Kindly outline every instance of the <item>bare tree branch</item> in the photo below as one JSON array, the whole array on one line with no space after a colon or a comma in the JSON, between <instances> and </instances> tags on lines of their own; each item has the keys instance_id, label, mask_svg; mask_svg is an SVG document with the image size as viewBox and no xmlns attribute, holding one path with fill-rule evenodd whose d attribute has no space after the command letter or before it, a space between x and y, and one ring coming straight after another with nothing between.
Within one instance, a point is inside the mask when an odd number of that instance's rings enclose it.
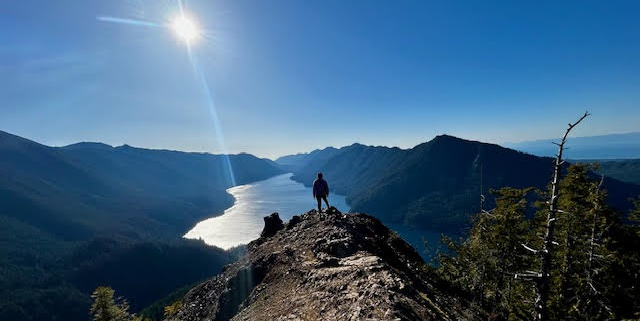
<instances>
[{"instance_id":1,"label":"bare tree branch","mask_svg":"<svg viewBox=\"0 0 640 321\"><path fill-rule=\"evenodd\" d=\"M599 245L596 240L596 231L598 214L599 204L598 200L600 189L603 183L604 179L604 175L602 175L599 184L595 188L595 197L592 201L594 206L593 213L593 217L591 229L591 234L590 243L588 264L587 277L587 282L591 287L595 294L599 293L592 284L594 272L593 265L594 257L603 257L594 253L595 248Z\"/></svg>"},{"instance_id":2,"label":"bare tree branch","mask_svg":"<svg viewBox=\"0 0 640 321\"><path fill-rule=\"evenodd\" d=\"M527 245L521 243L521 247L522 246L526 249L532 252L536 253L540 252L539 251L527 246Z\"/></svg>"},{"instance_id":3,"label":"bare tree branch","mask_svg":"<svg viewBox=\"0 0 640 321\"><path fill-rule=\"evenodd\" d=\"M534 305L535 311L535 319L539 321L548 320L549 316L548 311L547 304L549 293L549 274L551 267L551 255L556 217L558 210L557 205L557 201L559 193L559 182L561 174L561 170L564 163L562 156L565 149L565 144L568 136L572 129L590 115L587 111L574 123L569 123L560 143L555 143L558 147L558 151L554 166L554 171L552 183L552 188L547 217L542 249L539 251L540 255L541 267L540 272L541 276L536 285L536 296Z\"/></svg>"}]
</instances>

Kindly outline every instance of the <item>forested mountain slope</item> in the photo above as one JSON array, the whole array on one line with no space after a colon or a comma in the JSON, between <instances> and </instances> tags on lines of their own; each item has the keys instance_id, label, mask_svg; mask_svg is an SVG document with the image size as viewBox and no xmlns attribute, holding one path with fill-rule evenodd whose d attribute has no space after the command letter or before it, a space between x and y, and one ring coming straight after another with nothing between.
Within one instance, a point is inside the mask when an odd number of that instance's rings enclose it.
<instances>
[{"instance_id":1,"label":"forested mountain slope","mask_svg":"<svg viewBox=\"0 0 640 321\"><path fill-rule=\"evenodd\" d=\"M82 143L60 148L49 147L0 131L0 192L7 200L0 205L0 211L4 214L67 239L81 239L93 233L106 231L139 233L139 227L144 226L146 231L139 236L163 235L168 232L180 234L202 216L216 213L232 204L232 199L224 190L232 185L232 180L228 173L227 156L134 148L126 145L117 147L93 143ZM268 162L248 154L228 155L236 184L243 184L267 178L283 172Z\"/></svg>"},{"instance_id":2,"label":"forested mountain slope","mask_svg":"<svg viewBox=\"0 0 640 321\"><path fill-rule=\"evenodd\" d=\"M118 283L110 275L116 271L119 277L130 281L121 292L131 298L133 306L140 307L184 285L217 272L221 266L229 261L231 256L222 250L204 246L201 242L181 240L181 236L201 218L214 215L232 205L234 199L224 191L234 182L228 174L227 156L135 148L128 146L113 147L97 143L81 143L59 148L45 146L23 138L0 131L0 319L23 320L46 320L50 319L85 320L89 301L88 293L101 282ZM283 173L269 161L246 154L228 155L236 184L244 184ZM150 282L164 278L162 286L150 286ZM187 258L179 256L180 252L194 254Z\"/></svg>"},{"instance_id":3,"label":"forested mountain slope","mask_svg":"<svg viewBox=\"0 0 640 321\"><path fill-rule=\"evenodd\" d=\"M597 173L602 174L606 176L614 178L618 180L630 183L639 184L640 186L640 159L629 159L627 160L614 160L608 161L604 160L600 161L587 161L590 163L598 163L598 167L596 170ZM586 161L579 161L585 164Z\"/></svg>"},{"instance_id":4,"label":"forested mountain slope","mask_svg":"<svg viewBox=\"0 0 640 321\"><path fill-rule=\"evenodd\" d=\"M508 186L518 188L531 187L545 188L552 172L552 159L532 155L490 144L443 135L408 150L395 148L367 146L356 144L341 148L337 154L321 164L312 164L295 172L294 179L307 185L312 182L317 172L323 172L335 192L346 195L353 211L367 212L377 216L387 223L397 223L431 230L458 233L468 222L470 215L479 211L481 190L487 197L487 206L492 206L492 199L489 195L489 189ZM640 195L640 186L607 178L603 184L609 192L611 204L625 209L631 206L627 198Z\"/></svg>"}]
</instances>

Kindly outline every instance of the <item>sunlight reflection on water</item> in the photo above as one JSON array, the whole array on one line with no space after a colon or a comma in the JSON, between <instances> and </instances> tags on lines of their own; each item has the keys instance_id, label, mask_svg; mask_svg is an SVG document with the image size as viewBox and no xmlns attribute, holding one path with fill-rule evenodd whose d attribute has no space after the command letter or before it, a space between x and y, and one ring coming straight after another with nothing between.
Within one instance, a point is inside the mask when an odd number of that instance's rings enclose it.
<instances>
[{"instance_id":1,"label":"sunlight reflection on water","mask_svg":"<svg viewBox=\"0 0 640 321\"><path fill-rule=\"evenodd\" d=\"M198 223L184 235L185 238L196 239L202 239L205 243L227 249L239 245L248 243L258 237L264 226L263 217L277 211L284 222L288 220L294 215L304 213L316 207L315 199L313 199L311 189L289 178L293 175L289 173L270 178L256 183L237 186L226 190L235 197L235 204L225 211L222 215L204 220ZM345 196L333 194L329 195L329 203L343 212L348 212L349 208L345 200Z\"/></svg>"}]
</instances>

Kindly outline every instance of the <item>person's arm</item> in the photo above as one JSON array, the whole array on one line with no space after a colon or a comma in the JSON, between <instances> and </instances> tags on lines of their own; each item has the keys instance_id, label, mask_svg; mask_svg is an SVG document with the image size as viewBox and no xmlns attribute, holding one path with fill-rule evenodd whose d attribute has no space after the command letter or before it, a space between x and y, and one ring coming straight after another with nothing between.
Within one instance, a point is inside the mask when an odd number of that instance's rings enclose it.
<instances>
[{"instance_id":1,"label":"person's arm","mask_svg":"<svg viewBox=\"0 0 640 321\"><path fill-rule=\"evenodd\" d=\"M312 196L315 200L316 196L316 192L315 194L316 188L316 182L315 180L312 186Z\"/></svg>"}]
</instances>

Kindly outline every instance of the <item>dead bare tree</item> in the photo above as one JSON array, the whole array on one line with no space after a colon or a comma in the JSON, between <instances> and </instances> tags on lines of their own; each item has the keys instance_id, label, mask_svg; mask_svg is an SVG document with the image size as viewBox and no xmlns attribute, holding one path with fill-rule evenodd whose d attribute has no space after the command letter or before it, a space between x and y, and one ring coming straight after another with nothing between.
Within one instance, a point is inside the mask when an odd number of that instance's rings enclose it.
<instances>
[{"instance_id":1,"label":"dead bare tree","mask_svg":"<svg viewBox=\"0 0 640 321\"><path fill-rule=\"evenodd\" d=\"M596 248L602 248L606 246L603 243L602 234L611 227L611 224L605 221L603 226L599 226L598 221L600 218L598 215L601 207L599 197L604 178L603 174L599 183L592 186L593 192L593 196L591 202L593 206L593 214L591 230L591 234L589 239L589 243L586 282L589 287L590 295L595 303L598 305L612 317L613 313L611 308L607 303L601 292L596 284L596 280L594 279L599 272L600 269L597 267L597 263L601 260L607 260L611 259L608 255L596 254Z\"/></svg>"},{"instance_id":2,"label":"dead bare tree","mask_svg":"<svg viewBox=\"0 0 640 321\"><path fill-rule=\"evenodd\" d=\"M556 218L558 211L557 204L559 193L559 183L562 167L564 164L563 155L567 138L572 129L576 126L583 120L590 115L587 111L575 123L569 124L559 144L554 142L558 147L558 152L555 159L553 177L550 200L548 202L549 206L543 239L542 249L536 252L539 254L541 265L536 284L536 295L534 303L535 313L535 319L540 321L544 320L548 320L549 316L547 305L549 294L549 272L551 268L551 261L554 239L554 231Z\"/></svg>"},{"instance_id":3,"label":"dead bare tree","mask_svg":"<svg viewBox=\"0 0 640 321\"><path fill-rule=\"evenodd\" d=\"M594 211L591 229L591 235L589 244L588 265L587 281L591 288L593 292L598 292L593 284L592 280L594 272L594 263L593 265L594 257L594 250L597 242L596 237L596 232L598 216L599 205L598 198L600 191L602 185L604 180L604 176L603 174L599 183L595 188L595 198L592 202L594 207Z\"/></svg>"}]
</instances>

